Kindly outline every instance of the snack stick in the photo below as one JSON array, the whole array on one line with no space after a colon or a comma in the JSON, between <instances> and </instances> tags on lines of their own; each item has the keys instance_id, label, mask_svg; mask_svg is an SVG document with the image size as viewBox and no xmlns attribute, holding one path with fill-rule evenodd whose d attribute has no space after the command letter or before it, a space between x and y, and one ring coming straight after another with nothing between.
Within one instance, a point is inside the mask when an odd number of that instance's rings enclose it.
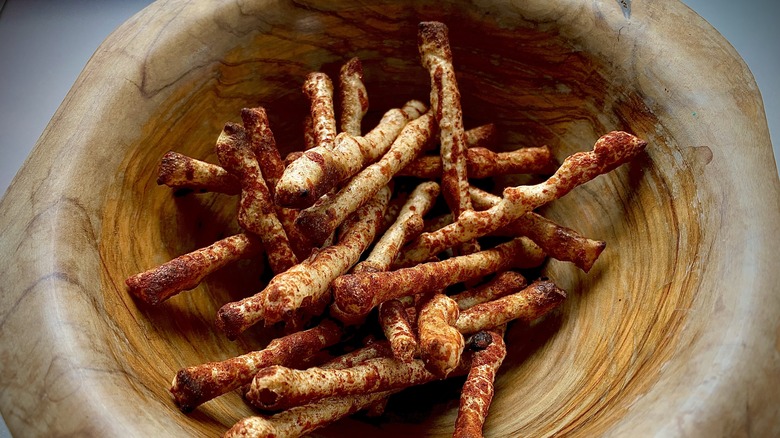
<instances>
[{"instance_id":1,"label":"snack stick","mask_svg":"<svg viewBox=\"0 0 780 438\"><path fill-rule=\"evenodd\" d=\"M308 207L343 181L353 176L369 164L374 162L385 153L408 122L418 118L426 111L425 105L418 101L410 101L401 109L392 109L385 114L377 126L363 137L350 135L342 131L336 138L334 147L319 146L306 151L286 168L279 183L277 201L281 205L299 208Z\"/></svg>"},{"instance_id":2,"label":"snack stick","mask_svg":"<svg viewBox=\"0 0 780 438\"><path fill-rule=\"evenodd\" d=\"M465 142L467 147L489 147L495 144L497 138L495 125L492 122L466 130L464 133Z\"/></svg>"},{"instance_id":3,"label":"snack stick","mask_svg":"<svg viewBox=\"0 0 780 438\"><path fill-rule=\"evenodd\" d=\"M476 305L461 312L454 326L463 334L469 334L499 326L513 320L518 320L530 322L535 320L559 305L566 297L566 293L549 280L541 280L533 283L521 291L486 303Z\"/></svg>"},{"instance_id":4,"label":"snack stick","mask_svg":"<svg viewBox=\"0 0 780 438\"><path fill-rule=\"evenodd\" d=\"M260 107L256 108L245 108L241 110L241 116L250 146L255 155L262 174L267 185L272 195L274 194L277 181L281 176L284 170L284 165L276 145L275 139L273 133L270 128L267 114L264 108Z\"/></svg>"},{"instance_id":5,"label":"snack stick","mask_svg":"<svg viewBox=\"0 0 780 438\"><path fill-rule=\"evenodd\" d=\"M380 304L378 314L380 325L391 346L393 357L404 362L411 362L418 353L418 341L413 327L408 319L405 306L398 299L393 299Z\"/></svg>"},{"instance_id":6,"label":"snack stick","mask_svg":"<svg viewBox=\"0 0 780 438\"><path fill-rule=\"evenodd\" d=\"M503 337L503 327L486 333L490 336L490 344L484 349L475 353L472 360L471 367L461 391L460 402L453 435L454 438L468 438L483 437L482 431L494 393L494 383L497 372L503 361L507 352Z\"/></svg>"},{"instance_id":7,"label":"snack stick","mask_svg":"<svg viewBox=\"0 0 780 438\"><path fill-rule=\"evenodd\" d=\"M465 344L463 336L453 325L458 318L459 310L456 302L442 293L435 293L426 296L420 304L417 325L420 355L427 370L439 377L445 377L458 366Z\"/></svg>"},{"instance_id":8,"label":"snack stick","mask_svg":"<svg viewBox=\"0 0 780 438\"><path fill-rule=\"evenodd\" d=\"M274 273L283 272L298 262L285 231L276 214L273 201L254 153L248 146L245 131L241 126L233 123L227 123L219 137L215 148L220 162L226 170L238 176L241 182L241 198L239 204L238 221L242 228L260 237L266 249L269 264Z\"/></svg>"},{"instance_id":9,"label":"snack stick","mask_svg":"<svg viewBox=\"0 0 780 438\"><path fill-rule=\"evenodd\" d=\"M284 161L285 168L304 154L304 151L294 151L289 153L285 156Z\"/></svg>"},{"instance_id":10,"label":"snack stick","mask_svg":"<svg viewBox=\"0 0 780 438\"><path fill-rule=\"evenodd\" d=\"M398 266L409 266L423 261L450 247L488 234L516 220L526 213L538 207L563 196L578 186L600 175L610 171L638 155L646 147L646 142L626 132L613 131L598 139L592 151L575 153L567 158L555 173L545 182L535 185L511 187L504 190L504 196L498 204L485 211L467 211L460 215L457 221L450 225L431 233L423 233L405 248L396 264Z\"/></svg>"},{"instance_id":11,"label":"snack stick","mask_svg":"<svg viewBox=\"0 0 780 438\"><path fill-rule=\"evenodd\" d=\"M427 383L439 378L427 370L422 360L415 360L408 363L392 358L383 357L366 360L352 367L340 369L324 369L316 367L299 370L277 365L264 368L255 375L246 396L247 400L254 406L264 410L275 410L286 409L307 404L325 398L346 396L380 392Z\"/></svg>"},{"instance_id":12,"label":"snack stick","mask_svg":"<svg viewBox=\"0 0 780 438\"><path fill-rule=\"evenodd\" d=\"M241 233L220 240L208 246L177 257L159 266L137 274L126 279L126 285L131 293L147 304L156 305L183 291L195 288L208 275L238 260L254 257L261 254L263 247L258 237Z\"/></svg>"},{"instance_id":13,"label":"snack stick","mask_svg":"<svg viewBox=\"0 0 780 438\"><path fill-rule=\"evenodd\" d=\"M606 242L590 239L569 228L560 225L544 217L533 212L528 212L513 222L497 230L492 234L502 236L516 236L523 235L528 237L540 246L549 256L562 261L570 261L585 272L589 271L606 246ZM472 200L477 208L489 208L499 203L501 198L474 187L471 187Z\"/></svg>"},{"instance_id":14,"label":"snack stick","mask_svg":"<svg viewBox=\"0 0 780 438\"><path fill-rule=\"evenodd\" d=\"M173 151L169 151L162 158L159 166L157 182L158 185L165 185L174 189L185 189L200 192L213 192L234 195L240 193L241 188L239 180L220 166L195 159Z\"/></svg>"},{"instance_id":15,"label":"snack stick","mask_svg":"<svg viewBox=\"0 0 780 438\"><path fill-rule=\"evenodd\" d=\"M461 311L469 308L519 291L527 286L527 281L523 275L514 271L505 271L498 274L491 280L484 284L450 296L457 304Z\"/></svg>"},{"instance_id":16,"label":"snack stick","mask_svg":"<svg viewBox=\"0 0 780 438\"><path fill-rule=\"evenodd\" d=\"M429 71L431 82L430 104L440 130L440 151L442 166L441 184L443 196L451 210L456 217L462 213L471 209L471 202L468 191L469 185L467 173L465 136L464 132L460 96L453 66L447 26L440 22L420 22L418 29L418 48L423 66Z\"/></svg>"},{"instance_id":17,"label":"snack stick","mask_svg":"<svg viewBox=\"0 0 780 438\"><path fill-rule=\"evenodd\" d=\"M340 83L341 109L341 131L353 136L360 136L362 132L361 129L361 122L369 107L368 95L363 80L363 73L362 64L359 59L355 57L346 62L341 68L339 77Z\"/></svg>"},{"instance_id":18,"label":"snack stick","mask_svg":"<svg viewBox=\"0 0 780 438\"><path fill-rule=\"evenodd\" d=\"M440 290L457 283L481 277L488 274L512 268L529 268L538 266L544 261L545 255L541 249L528 238L520 237L492 248L468 255L453 257L443 261L422 263L412 267L385 272L353 274L343 275L333 280L332 287L335 302L343 311L354 314L365 314L380 303L388 300L413 294Z\"/></svg>"},{"instance_id":19,"label":"snack stick","mask_svg":"<svg viewBox=\"0 0 780 438\"><path fill-rule=\"evenodd\" d=\"M424 224L423 217L431 208L439 194L439 185L431 180L420 184L414 189L401 208L395 221L385 232L376 244L366 260L357 265L352 273L385 271L389 269L404 244L421 232Z\"/></svg>"},{"instance_id":20,"label":"snack stick","mask_svg":"<svg viewBox=\"0 0 780 438\"><path fill-rule=\"evenodd\" d=\"M254 416L243 418L231 427L225 434L223 438L247 438L254 437L295 438L304 436L315 430L329 425L343 418L365 409L399 391L395 390L343 397L335 397L323 399L306 405L294 407L280 412L268 417Z\"/></svg>"},{"instance_id":21,"label":"snack stick","mask_svg":"<svg viewBox=\"0 0 780 438\"><path fill-rule=\"evenodd\" d=\"M303 85L303 91L310 101L310 111L312 123L312 131L316 145L331 149L335 146L335 139L337 132L333 103L333 86L331 80L326 74L319 72L314 72L307 75Z\"/></svg>"},{"instance_id":22,"label":"snack stick","mask_svg":"<svg viewBox=\"0 0 780 438\"><path fill-rule=\"evenodd\" d=\"M291 334L272 340L264 350L255 351L219 362L212 362L180 369L172 381L170 391L176 404L182 412L189 412L207 401L250 383L255 374L261 369L273 365L281 365L296 367L324 348L331 346L340 341L343 335L343 329L338 323L325 318L317 327Z\"/></svg>"},{"instance_id":23,"label":"snack stick","mask_svg":"<svg viewBox=\"0 0 780 438\"><path fill-rule=\"evenodd\" d=\"M339 243L316 252L308 259L275 276L262 291L245 299L224 305L218 312L216 325L231 339L263 319L267 325L279 322L299 308L318 302L322 295L328 293L329 287L333 279L344 273L357 262L361 254L373 240L390 196L390 189L386 187L381 190L365 205L353 214L345 225Z\"/></svg>"},{"instance_id":24,"label":"snack stick","mask_svg":"<svg viewBox=\"0 0 780 438\"><path fill-rule=\"evenodd\" d=\"M421 151L424 145L434 132L435 128L434 118L429 112L406 124L391 147L382 157L379 161L368 166L354 177L337 193L332 196L325 196L321 198L312 206L301 211L296 223L304 232L311 236L315 242L322 242L343 220L367 201L375 193L389 183L394 174L417 156Z\"/></svg>"},{"instance_id":25,"label":"snack stick","mask_svg":"<svg viewBox=\"0 0 780 438\"><path fill-rule=\"evenodd\" d=\"M510 174L540 174L554 171L555 162L548 146L518 149L510 152L501 152L497 153L481 147L475 147L467 149L466 154L467 171L469 177L478 179ZM423 156L413 161L398 173L399 176L412 176L427 179L437 179L442 177L442 159L438 156Z\"/></svg>"}]
</instances>

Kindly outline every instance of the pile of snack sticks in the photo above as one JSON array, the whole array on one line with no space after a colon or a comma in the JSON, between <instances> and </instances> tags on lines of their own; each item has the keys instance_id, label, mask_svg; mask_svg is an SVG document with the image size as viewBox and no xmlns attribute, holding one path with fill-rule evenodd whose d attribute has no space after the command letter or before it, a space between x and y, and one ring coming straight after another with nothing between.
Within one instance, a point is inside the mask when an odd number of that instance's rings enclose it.
<instances>
[{"instance_id":1,"label":"pile of snack sticks","mask_svg":"<svg viewBox=\"0 0 780 438\"><path fill-rule=\"evenodd\" d=\"M359 411L381 412L389 396L408 387L454 376L465 376L453 437L480 437L493 394L493 381L507 351L503 337L508 321L535 321L560 304L567 294L546 278L529 281L519 271L540 266L548 256L589 270L606 246L534 213L535 209L567 194L574 188L630 160L644 149L646 142L626 132L611 132L598 139L591 151L575 153L558 165L547 146L497 153L487 148L496 136L492 123L465 131L446 25L438 22L419 23L418 44L422 65L431 74L430 108L418 100L387 111L375 127L362 136L361 121L369 107L361 63L354 57L339 70L339 126L334 111L334 88L327 74L310 73L302 88L312 107L304 128L306 149L281 159L264 108L242 109L242 124L227 123L215 144L219 166L169 151L162 159L157 182L168 186L240 196L237 219L243 231L127 279L128 290L142 302L153 306L197 285L209 274L241 259L265 257L274 277L257 294L223 305L216 317L216 326L231 340L255 324L284 325L286 335L271 341L266 348L224 360L181 368L174 378L169 392L183 413L232 390L242 389L245 400L264 413L239 420L225 436L298 437ZM505 188L501 197L475 187L468 180L517 173L552 175L541 183ZM384 336L338 357L329 357L323 353L356 336L370 323L380 325ZM450 212L427 218L440 193ZM393 189L397 175L418 182L412 190Z\"/></svg>"}]
</instances>

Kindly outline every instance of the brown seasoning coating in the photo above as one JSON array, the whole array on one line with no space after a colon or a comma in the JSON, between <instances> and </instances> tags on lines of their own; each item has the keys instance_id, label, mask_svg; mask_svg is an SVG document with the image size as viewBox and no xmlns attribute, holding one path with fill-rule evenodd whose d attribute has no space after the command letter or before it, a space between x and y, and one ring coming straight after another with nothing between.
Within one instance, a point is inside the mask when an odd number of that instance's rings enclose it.
<instances>
[{"instance_id":1,"label":"brown seasoning coating","mask_svg":"<svg viewBox=\"0 0 780 438\"><path fill-rule=\"evenodd\" d=\"M527 281L523 275L514 271L506 271L498 274L491 280L484 284L450 296L457 304L460 310L464 310L479 304L485 303L510 294L518 292L527 286Z\"/></svg>"},{"instance_id":2,"label":"brown seasoning coating","mask_svg":"<svg viewBox=\"0 0 780 438\"><path fill-rule=\"evenodd\" d=\"M544 261L545 255L539 247L527 238L521 237L499 245L494 248L467 255L455 257L442 261L423 263L410 267L387 272L367 273L343 275L334 280L332 286L335 301L343 311L355 314L365 314L380 303L388 300L418 293L440 290L454 284L479 278L492 273L513 268L529 268L538 266Z\"/></svg>"},{"instance_id":3,"label":"brown seasoning coating","mask_svg":"<svg viewBox=\"0 0 780 438\"><path fill-rule=\"evenodd\" d=\"M541 280L533 283L521 291L489 302L477 305L461 312L454 326L462 333L468 334L491 329L502 325L513 320L519 320L529 322L536 320L561 304L566 297L566 293L549 280Z\"/></svg>"},{"instance_id":4,"label":"brown seasoning coating","mask_svg":"<svg viewBox=\"0 0 780 438\"><path fill-rule=\"evenodd\" d=\"M588 272L606 247L606 242L590 239L581 235L576 231L558 224L533 212L528 212L510 224L499 229L490 234L501 236L524 236L528 237L540 246L550 257L563 261L570 261L585 272ZM499 203L501 198L471 186L472 201L477 208L487 209Z\"/></svg>"},{"instance_id":5,"label":"brown seasoning coating","mask_svg":"<svg viewBox=\"0 0 780 438\"><path fill-rule=\"evenodd\" d=\"M387 151L407 123L419 117L427 108L419 101L410 101L401 109L393 109L387 112L378 125L364 137L355 136L345 133L339 133L332 148L321 146L308 150L288 165L280 179L276 201L281 205L299 208L305 208L310 206L321 197L335 188L338 184L359 172L367 165L375 161Z\"/></svg>"},{"instance_id":6,"label":"brown seasoning coating","mask_svg":"<svg viewBox=\"0 0 780 438\"><path fill-rule=\"evenodd\" d=\"M147 304L156 305L183 291L195 288L208 275L238 260L258 256L264 249L258 237L242 233L222 239L207 247L199 249L171 260L159 266L127 278L126 283L129 291L135 296Z\"/></svg>"},{"instance_id":7,"label":"brown seasoning coating","mask_svg":"<svg viewBox=\"0 0 780 438\"><path fill-rule=\"evenodd\" d=\"M362 64L359 59L355 57L346 62L341 68L339 78L340 85L341 119L341 131L353 136L360 136L362 132L361 129L361 122L369 107L368 95L363 80L363 71Z\"/></svg>"},{"instance_id":8,"label":"brown seasoning coating","mask_svg":"<svg viewBox=\"0 0 780 438\"><path fill-rule=\"evenodd\" d=\"M181 369L177 373L172 383L170 390L176 404L183 412L189 412L207 401L250 383L255 374L261 369L273 365L281 365L296 367L305 362L308 357L340 341L344 331L338 323L325 319L317 326L308 330L297 332L272 340L265 349L249 353L219 362L211 362Z\"/></svg>"},{"instance_id":9,"label":"brown seasoning coating","mask_svg":"<svg viewBox=\"0 0 780 438\"><path fill-rule=\"evenodd\" d=\"M460 95L457 84L448 37L448 27L440 22L421 22L418 28L418 48L423 66L429 71L431 79L430 104L440 130L440 151L442 166L441 182L443 195L448 205L455 216L471 209L471 203L468 191L468 181L466 161L466 147Z\"/></svg>"},{"instance_id":10,"label":"brown seasoning coating","mask_svg":"<svg viewBox=\"0 0 780 438\"><path fill-rule=\"evenodd\" d=\"M556 172L546 181L537 185L510 187L504 190L504 195L500 203L484 211L466 211L452 224L431 233L424 233L409 245L402 254L402 258L397 262L397 266L409 266L428 259L446 249L488 234L516 220L526 213L542 205L564 196L576 187L602 174L610 171L633 158L643 151L647 143L639 138L624 132L614 131L603 136L597 140L592 151L575 153L567 158Z\"/></svg>"},{"instance_id":11,"label":"brown seasoning coating","mask_svg":"<svg viewBox=\"0 0 780 438\"><path fill-rule=\"evenodd\" d=\"M435 131L435 124L431 114L427 113L405 125L403 129L390 148L379 161L368 166L350 180L334 195L325 195L309 208L302 210L296 223L300 229L312 237L315 242L322 242L340 225L343 220L355 211L380 189L388 184L394 175L418 155L427 141Z\"/></svg>"},{"instance_id":12,"label":"brown seasoning coating","mask_svg":"<svg viewBox=\"0 0 780 438\"><path fill-rule=\"evenodd\" d=\"M453 326L458 317L459 312L457 303L447 296L441 293L434 293L425 297L419 305L419 314L417 324L420 355L426 369L440 378L444 378L458 366L465 346L465 341L462 334Z\"/></svg>"},{"instance_id":13,"label":"brown seasoning coating","mask_svg":"<svg viewBox=\"0 0 780 438\"><path fill-rule=\"evenodd\" d=\"M466 380L461 391L460 403L454 431L453 438L468 438L483 437L482 431L494 393L494 383L497 372L503 361L507 352L503 337L503 330L487 332L491 338L490 344L483 350L476 352L473 357L471 366Z\"/></svg>"},{"instance_id":14,"label":"brown seasoning coating","mask_svg":"<svg viewBox=\"0 0 780 438\"><path fill-rule=\"evenodd\" d=\"M239 193L241 189L239 179L229 173L220 166L195 159L173 151L169 151L162 158L158 170L157 185L165 185L174 189L184 189L199 192L213 192L234 195Z\"/></svg>"},{"instance_id":15,"label":"brown seasoning coating","mask_svg":"<svg viewBox=\"0 0 780 438\"><path fill-rule=\"evenodd\" d=\"M307 404L325 398L380 392L412 386L436 380L436 376L427 371L423 362L418 360L407 363L393 358L377 358L366 360L352 367L340 369L314 367L303 370L297 370L282 366L272 366L262 369L256 374L246 395L247 400L258 408L266 410L279 410Z\"/></svg>"},{"instance_id":16,"label":"brown seasoning coating","mask_svg":"<svg viewBox=\"0 0 780 438\"><path fill-rule=\"evenodd\" d=\"M469 148L466 152L466 159L469 177L478 179L510 174L541 174L553 172L556 165L549 148L545 147L519 149L514 151L497 153L481 147ZM423 156L413 161L398 173L399 176L411 176L428 179L437 179L442 177L442 159L438 156Z\"/></svg>"},{"instance_id":17,"label":"brown seasoning coating","mask_svg":"<svg viewBox=\"0 0 780 438\"><path fill-rule=\"evenodd\" d=\"M284 272L299 261L292 250L288 237L277 215L270 191L265 181L254 152L249 148L246 132L243 127L229 122L224 128L217 141L216 148L217 155L224 168L240 178L242 188L238 214L238 221L242 228L259 236L265 246L269 264L274 273Z\"/></svg>"},{"instance_id":18,"label":"brown seasoning coating","mask_svg":"<svg viewBox=\"0 0 780 438\"><path fill-rule=\"evenodd\" d=\"M298 309L317 302L326 294L333 279L344 273L357 262L360 255L373 240L377 229L382 221L384 211L390 196L390 188L384 188L368 203L356 212L345 225L338 244L326 248L313 254L310 258L286 271L276 275L263 290L256 294L239 301L225 304L218 312L216 325L230 338L234 338L249 327L264 319L266 325L278 322L290 316Z\"/></svg>"},{"instance_id":19,"label":"brown seasoning coating","mask_svg":"<svg viewBox=\"0 0 780 438\"><path fill-rule=\"evenodd\" d=\"M333 97L333 86L331 80L326 74L319 72L314 72L307 75L303 85L303 92L308 97L311 107L310 111L312 122L312 130L317 145L332 149L335 145L334 141L337 133L336 121L334 112Z\"/></svg>"}]
</instances>

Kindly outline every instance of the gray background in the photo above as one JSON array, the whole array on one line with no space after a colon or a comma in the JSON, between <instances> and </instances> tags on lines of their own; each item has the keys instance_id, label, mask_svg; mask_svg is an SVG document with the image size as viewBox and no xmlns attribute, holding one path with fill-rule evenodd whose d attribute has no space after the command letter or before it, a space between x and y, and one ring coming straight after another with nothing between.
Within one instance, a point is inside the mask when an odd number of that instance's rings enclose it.
<instances>
[{"instance_id":1,"label":"gray background","mask_svg":"<svg viewBox=\"0 0 780 438\"><path fill-rule=\"evenodd\" d=\"M152 1L145 0L0 0L0 195L4 193L83 67L97 47L116 27ZM780 26L775 22L780 13L780 2L769 0L739 2L732 0L687 0L683 1L706 19L728 39L747 63L754 75L762 94L774 147L775 156L779 157L780 115L780 47ZM0 418L0 438L11 436Z\"/></svg>"}]
</instances>

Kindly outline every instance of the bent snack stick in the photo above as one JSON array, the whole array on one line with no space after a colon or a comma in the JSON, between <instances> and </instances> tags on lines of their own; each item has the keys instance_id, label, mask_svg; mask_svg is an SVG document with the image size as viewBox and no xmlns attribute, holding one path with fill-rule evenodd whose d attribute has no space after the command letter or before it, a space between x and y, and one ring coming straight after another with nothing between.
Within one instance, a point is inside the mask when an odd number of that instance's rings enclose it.
<instances>
[{"instance_id":1,"label":"bent snack stick","mask_svg":"<svg viewBox=\"0 0 780 438\"><path fill-rule=\"evenodd\" d=\"M597 140L592 151L575 153L567 158L556 172L546 181L537 185L510 187L504 190L504 196L498 204L485 211L466 211L452 224L430 233L424 233L406 247L395 265L399 266L409 266L426 260L444 250L458 244L489 234L519 218L526 213L542 205L564 196L576 187L600 175L608 172L638 155L646 146L646 142L628 133L618 131L614 131L603 136Z\"/></svg>"}]
</instances>

